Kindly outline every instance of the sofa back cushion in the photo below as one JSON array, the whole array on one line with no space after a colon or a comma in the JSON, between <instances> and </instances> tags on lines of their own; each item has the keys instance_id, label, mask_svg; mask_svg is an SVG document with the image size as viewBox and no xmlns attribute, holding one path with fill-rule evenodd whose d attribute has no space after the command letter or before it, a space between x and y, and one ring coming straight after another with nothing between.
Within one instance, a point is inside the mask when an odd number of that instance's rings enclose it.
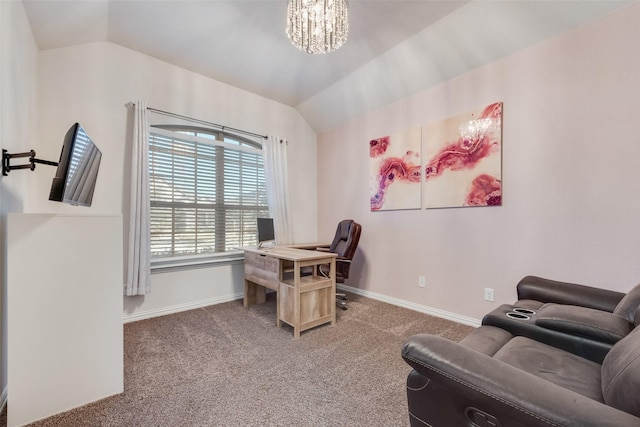
<instances>
[{"instance_id":1,"label":"sofa back cushion","mask_svg":"<svg viewBox=\"0 0 640 427\"><path fill-rule=\"evenodd\" d=\"M640 417L640 382L640 328L636 327L630 334L614 345L605 358L602 365L601 376L602 392L604 400L606 404L631 414L635 416Z\"/></svg>"},{"instance_id":2,"label":"sofa back cushion","mask_svg":"<svg viewBox=\"0 0 640 427\"><path fill-rule=\"evenodd\" d=\"M640 284L638 284L627 293L617 305L613 312L615 314L622 317L627 319L629 322L634 323L636 312L640 305Z\"/></svg>"}]
</instances>

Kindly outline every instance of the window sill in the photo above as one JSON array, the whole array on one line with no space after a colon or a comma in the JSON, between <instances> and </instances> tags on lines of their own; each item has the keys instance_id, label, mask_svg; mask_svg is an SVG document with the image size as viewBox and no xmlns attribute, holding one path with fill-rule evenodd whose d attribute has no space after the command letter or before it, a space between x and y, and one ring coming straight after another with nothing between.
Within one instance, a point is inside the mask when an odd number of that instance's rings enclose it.
<instances>
[{"instance_id":1,"label":"window sill","mask_svg":"<svg viewBox=\"0 0 640 427\"><path fill-rule=\"evenodd\" d=\"M206 268L215 266L226 265L242 262L244 261L244 253L241 251L233 251L222 254L188 257L160 258L151 261L151 274L197 269L195 268Z\"/></svg>"}]
</instances>

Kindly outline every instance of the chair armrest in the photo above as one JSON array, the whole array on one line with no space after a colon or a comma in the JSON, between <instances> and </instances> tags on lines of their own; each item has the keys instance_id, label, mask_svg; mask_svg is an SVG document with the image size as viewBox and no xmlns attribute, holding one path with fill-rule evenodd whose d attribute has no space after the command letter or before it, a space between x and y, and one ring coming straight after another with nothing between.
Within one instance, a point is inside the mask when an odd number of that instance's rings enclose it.
<instances>
[{"instance_id":1,"label":"chair armrest","mask_svg":"<svg viewBox=\"0 0 640 427\"><path fill-rule=\"evenodd\" d=\"M330 252L328 245L327 247L322 246L320 247L316 247L315 249L316 251L325 252Z\"/></svg>"},{"instance_id":2,"label":"chair armrest","mask_svg":"<svg viewBox=\"0 0 640 427\"><path fill-rule=\"evenodd\" d=\"M536 317L535 324L541 327L593 339L607 343L614 344L627 335L632 331L633 325L626 319L609 312L579 306L555 304L551 303L543 306L538 312Z\"/></svg>"},{"instance_id":3,"label":"chair armrest","mask_svg":"<svg viewBox=\"0 0 640 427\"><path fill-rule=\"evenodd\" d=\"M476 408L493 416L504 426L511 425L544 426L554 425L561 426L591 426L640 425L640 419L631 415L534 376L505 363L441 337L430 335L415 335L406 342L402 349L402 357L416 371L427 379L425 383L434 382L439 394L445 394L459 401L461 412L466 407Z\"/></svg>"},{"instance_id":4,"label":"chair armrest","mask_svg":"<svg viewBox=\"0 0 640 427\"><path fill-rule=\"evenodd\" d=\"M544 303L552 303L581 306L611 312L613 312L617 305L625 294L619 292L588 286L551 280L534 276L525 276L517 285L518 300L533 300L540 301Z\"/></svg>"}]
</instances>

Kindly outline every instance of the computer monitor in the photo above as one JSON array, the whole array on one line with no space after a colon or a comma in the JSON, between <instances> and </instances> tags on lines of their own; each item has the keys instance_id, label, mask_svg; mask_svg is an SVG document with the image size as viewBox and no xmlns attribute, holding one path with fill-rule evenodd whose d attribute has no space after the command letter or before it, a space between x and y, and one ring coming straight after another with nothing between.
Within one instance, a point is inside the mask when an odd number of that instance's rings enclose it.
<instances>
[{"instance_id":1,"label":"computer monitor","mask_svg":"<svg viewBox=\"0 0 640 427\"><path fill-rule=\"evenodd\" d=\"M258 243L258 247L262 247L264 243L271 242L275 242L275 234L273 218L257 218Z\"/></svg>"}]
</instances>

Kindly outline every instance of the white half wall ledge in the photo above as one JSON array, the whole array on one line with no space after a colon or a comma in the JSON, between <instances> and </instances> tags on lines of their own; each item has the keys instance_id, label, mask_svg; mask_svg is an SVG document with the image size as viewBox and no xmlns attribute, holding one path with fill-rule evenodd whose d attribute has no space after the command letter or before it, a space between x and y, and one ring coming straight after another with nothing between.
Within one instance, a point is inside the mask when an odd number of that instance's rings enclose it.
<instances>
[{"instance_id":1,"label":"white half wall ledge","mask_svg":"<svg viewBox=\"0 0 640 427\"><path fill-rule=\"evenodd\" d=\"M124 354L122 316L123 309L122 290L123 241L122 215L11 214L7 214L7 398L8 402L7 427L20 426L123 392L124 388Z\"/></svg>"}]
</instances>

